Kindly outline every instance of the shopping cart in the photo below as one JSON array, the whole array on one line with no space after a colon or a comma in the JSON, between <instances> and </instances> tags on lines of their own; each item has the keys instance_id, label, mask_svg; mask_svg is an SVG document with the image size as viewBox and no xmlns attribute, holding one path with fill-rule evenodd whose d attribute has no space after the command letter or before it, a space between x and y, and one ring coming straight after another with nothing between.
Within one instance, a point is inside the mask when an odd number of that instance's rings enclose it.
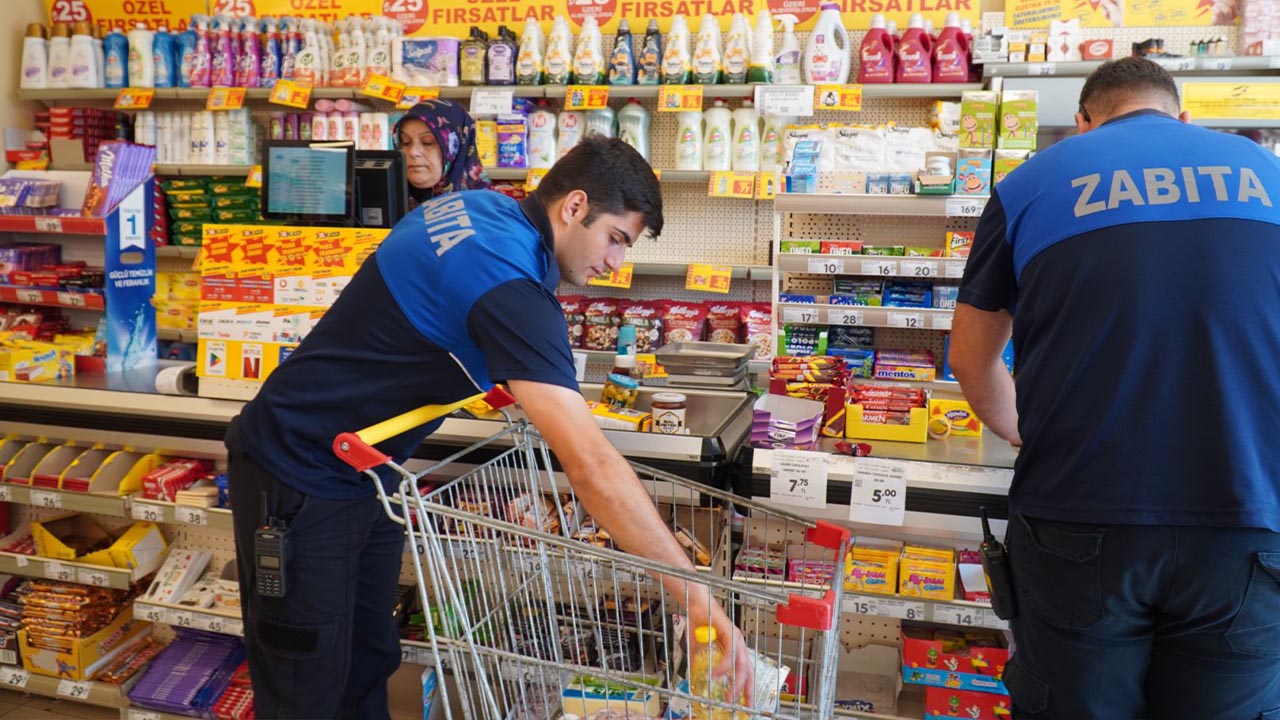
<instances>
[{"instance_id":1,"label":"shopping cart","mask_svg":"<svg viewBox=\"0 0 1280 720\"><path fill-rule=\"evenodd\" d=\"M445 714L451 720L457 711L469 720L555 720L561 717L699 717L708 720L831 717L834 699L848 530L778 511L643 465L631 464L661 514L694 563L695 571L667 565L616 550L604 528L596 527L563 477L557 474L550 450L532 426L509 415L502 430L422 471L411 472L371 446L481 399L478 395L448 406L426 407L333 441L337 455L375 480L386 513L405 527L436 669L453 680L439 683ZM690 692L688 656L692 631L681 612L694 592L705 592L730 612L745 636L755 668L754 705L719 701ZM385 490L374 469L385 465L401 477L393 493ZM656 578L662 576L683 580L685 597L672 596ZM493 408L509 406L514 400L500 390L482 397ZM421 480L449 476L443 484L419 490ZM783 582L789 564L805 582Z\"/></svg>"}]
</instances>

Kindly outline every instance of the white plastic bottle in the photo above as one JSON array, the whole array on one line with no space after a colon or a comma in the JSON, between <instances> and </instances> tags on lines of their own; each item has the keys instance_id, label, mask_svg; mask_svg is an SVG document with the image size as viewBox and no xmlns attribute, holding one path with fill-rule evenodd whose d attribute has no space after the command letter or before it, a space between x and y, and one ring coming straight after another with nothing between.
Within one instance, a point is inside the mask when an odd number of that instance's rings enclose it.
<instances>
[{"instance_id":1,"label":"white plastic bottle","mask_svg":"<svg viewBox=\"0 0 1280 720\"><path fill-rule=\"evenodd\" d=\"M69 88L70 78L70 27L65 23L55 23L49 45L48 70L48 87L56 89Z\"/></svg>"},{"instance_id":2,"label":"white plastic bottle","mask_svg":"<svg viewBox=\"0 0 1280 720\"><path fill-rule=\"evenodd\" d=\"M731 169L732 163L731 157L732 113L725 105L724 100L716 100L711 108L704 112L705 126L703 145L703 170L714 171L726 171Z\"/></svg>"},{"instance_id":3,"label":"white plastic bottle","mask_svg":"<svg viewBox=\"0 0 1280 720\"><path fill-rule=\"evenodd\" d=\"M693 82L699 84L716 84L721 82L723 77L723 45L718 20L708 12L703 16L693 50L692 63Z\"/></svg>"},{"instance_id":4,"label":"white plastic bottle","mask_svg":"<svg viewBox=\"0 0 1280 720\"><path fill-rule=\"evenodd\" d=\"M319 85L321 78L321 48L314 21L308 19L302 22L304 39L302 48L297 55L296 63L295 78L298 82L315 86Z\"/></svg>"},{"instance_id":5,"label":"white plastic bottle","mask_svg":"<svg viewBox=\"0 0 1280 720\"><path fill-rule=\"evenodd\" d=\"M351 18L335 21L335 28L337 32L337 39L335 51L332 58L332 71L331 84L335 87L344 87L346 83L346 66L348 55L348 51L351 46L351 38L349 24Z\"/></svg>"},{"instance_id":6,"label":"white plastic bottle","mask_svg":"<svg viewBox=\"0 0 1280 720\"><path fill-rule=\"evenodd\" d=\"M810 84L842 84L847 82L851 64L851 47L847 31L844 27L839 5L831 2L823 2L818 21L809 36L808 44L803 59L803 74L804 82Z\"/></svg>"},{"instance_id":7,"label":"white plastic bottle","mask_svg":"<svg viewBox=\"0 0 1280 720\"><path fill-rule=\"evenodd\" d=\"M564 16L558 16L554 22L547 44L544 58L545 78L546 84L569 84L572 78L573 68L573 59L572 36L568 23Z\"/></svg>"},{"instance_id":8,"label":"white plastic bottle","mask_svg":"<svg viewBox=\"0 0 1280 720\"><path fill-rule=\"evenodd\" d=\"M785 162L785 133L788 126L794 123L794 119L789 117L767 114L762 116L762 127L760 139L760 157L758 169L764 172L778 172Z\"/></svg>"},{"instance_id":9,"label":"white plastic bottle","mask_svg":"<svg viewBox=\"0 0 1280 720\"><path fill-rule=\"evenodd\" d=\"M49 77L49 54L48 43L45 38L45 31L43 26L38 23L32 23L27 25L26 33L23 44L23 51L20 84L21 89L44 89L48 87Z\"/></svg>"},{"instance_id":10,"label":"white plastic bottle","mask_svg":"<svg viewBox=\"0 0 1280 720\"><path fill-rule=\"evenodd\" d=\"M678 113L675 146L675 169L683 171L702 171L703 151L703 113L699 111L683 111Z\"/></svg>"},{"instance_id":11,"label":"white plastic bottle","mask_svg":"<svg viewBox=\"0 0 1280 720\"><path fill-rule=\"evenodd\" d=\"M647 162L650 157L650 115L637 98L632 98L618 113L619 138L636 149Z\"/></svg>"},{"instance_id":12,"label":"white plastic bottle","mask_svg":"<svg viewBox=\"0 0 1280 720\"><path fill-rule=\"evenodd\" d=\"M778 53L774 62L774 84L801 84L801 49L795 31L795 26L799 21L796 16L788 14L781 14L774 17L784 26Z\"/></svg>"},{"instance_id":13,"label":"white plastic bottle","mask_svg":"<svg viewBox=\"0 0 1280 720\"><path fill-rule=\"evenodd\" d=\"M586 132L598 134L608 138L617 138L617 124L615 112L607 106L600 109L587 111L586 116Z\"/></svg>"},{"instance_id":14,"label":"white plastic bottle","mask_svg":"<svg viewBox=\"0 0 1280 720\"><path fill-rule=\"evenodd\" d=\"M529 168L550 168L557 158L556 135L557 117L550 109L546 98L538 101L538 106L530 113L527 120L528 135Z\"/></svg>"},{"instance_id":15,"label":"white plastic bottle","mask_svg":"<svg viewBox=\"0 0 1280 720\"><path fill-rule=\"evenodd\" d=\"M385 18L375 18L376 28L372 45L368 52L368 74L378 74L386 76L391 75L391 33L389 29L389 21Z\"/></svg>"},{"instance_id":16,"label":"white plastic bottle","mask_svg":"<svg viewBox=\"0 0 1280 720\"><path fill-rule=\"evenodd\" d=\"M586 132L587 123L586 114L580 111L563 111L558 115L557 128L557 159L562 157L580 141Z\"/></svg>"},{"instance_id":17,"label":"white plastic bottle","mask_svg":"<svg viewBox=\"0 0 1280 720\"><path fill-rule=\"evenodd\" d=\"M732 167L733 171L757 171L759 167L760 143L760 119L752 101L749 99L744 101L742 107L732 113L733 124Z\"/></svg>"},{"instance_id":18,"label":"white plastic bottle","mask_svg":"<svg viewBox=\"0 0 1280 720\"><path fill-rule=\"evenodd\" d=\"M154 69L153 32L148 29L144 23L139 22L128 34L129 48L128 70L130 87L154 87Z\"/></svg>"},{"instance_id":19,"label":"white plastic bottle","mask_svg":"<svg viewBox=\"0 0 1280 720\"><path fill-rule=\"evenodd\" d=\"M215 156L216 138L214 113L209 111L192 113L190 128L190 144L191 152L186 162L197 164L215 164Z\"/></svg>"},{"instance_id":20,"label":"white plastic bottle","mask_svg":"<svg viewBox=\"0 0 1280 720\"><path fill-rule=\"evenodd\" d=\"M215 142L214 146L214 164L221 165L231 165L230 145L231 141L231 123L229 113L219 112L213 117Z\"/></svg>"},{"instance_id":21,"label":"white plastic bottle","mask_svg":"<svg viewBox=\"0 0 1280 720\"><path fill-rule=\"evenodd\" d=\"M594 17L587 17L580 32L577 47L574 54L572 66L574 83L586 85L598 85L603 84L605 76L605 57L603 51L603 39L597 23Z\"/></svg>"},{"instance_id":22,"label":"white plastic bottle","mask_svg":"<svg viewBox=\"0 0 1280 720\"><path fill-rule=\"evenodd\" d=\"M98 74L95 43L88 22L78 22L74 24L70 47L70 87L85 89L98 87Z\"/></svg>"},{"instance_id":23,"label":"white plastic bottle","mask_svg":"<svg viewBox=\"0 0 1280 720\"><path fill-rule=\"evenodd\" d=\"M690 35L684 15L676 15L671 22L671 26L663 52L661 75L663 84L687 84L691 81L692 55L692 49Z\"/></svg>"},{"instance_id":24,"label":"white plastic bottle","mask_svg":"<svg viewBox=\"0 0 1280 720\"><path fill-rule=\"evenodd\" d=\"M345 73L345 85L349 87L361 87L367 75L367 52L369 43L367 37L365 21L352 17L351 22L351 46L347 53Z\"/></svg>"}]
</instances>

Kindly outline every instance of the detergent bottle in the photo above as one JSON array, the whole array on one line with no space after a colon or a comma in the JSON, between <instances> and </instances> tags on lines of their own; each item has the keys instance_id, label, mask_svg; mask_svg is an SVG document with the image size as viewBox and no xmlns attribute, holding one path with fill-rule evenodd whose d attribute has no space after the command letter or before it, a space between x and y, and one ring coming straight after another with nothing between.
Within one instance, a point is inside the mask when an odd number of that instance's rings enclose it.
<instances>
[{"instance_id":1,"label":"detergent bottle","mask_svg":"<svg viewBox=\"0 0 1280 720\"><path fill-rule=\"evenodd\" d=\"M748 82L755 83L769 83L773 81L774 69L774 59L773 48L774 40L773 19L768 9L764 7L757 15L756 27L752 40L752 47L748 72Z\"/></svg>"},{"instance_id":2,"label":"detergent bottle","mask_svg":"<svg viewBox=\"0 0 1280 720\"><path fill-rule=\"evenodd\" d=\"M894 43L886 28L885 15L877 13L873 16L870 28L861 45L859 53L860 63L857 81L862 84L889 83L894 82Z\"/></svg>"},{"instance_id":3,"label":"detergent bottle","mask_svg":"<svg viewBox=\"0 0 1280 720\"><path fill-rule=\"evenodd\" d=\"M958 13L952 12L946 16L946 23L938 38L933 60L933 83L963 83L969 80L969 59L970 55L969 44L961 26Z\"/></svg>"},{"instance_id":4,"label":"detergent bottle","mask_svg":"<svg viewBox=\"0 0 1280 720\"><path fill-rule=\"evenodd\" d=\"M897 52L898 61L897 83L928 83L932 81L932 40L925 29L923 17L917 12L910 17L908 29L903 33Z\"/></svg>"},{"instance_id":5,"label":"detergent bottle","mask_svg":"<svg viewBox=\"0 0 1280 720\"><path fill-rule=\"evenodd\" d=\"M643 43L636 57L636 84L643 85L656 85L661 83L663 51L662 38L656 20L650 20L646 29Z\"/></svg>"},{"instance_id":6,"label":"detergent bottle","mask_svg":"<svg viewBox=\"0 0 1280 720\"><path fill-rule=\"evenodd\" d=\"M847 31L844 27L839 7L836 3L823 3L818 22L810 34L807 48L803 58L804 81L809 84L843 84L847 82L850 70L850 61L851 49Z\"/></svg>"},{"instance_id":7,"label":"detergent bottle","mask_svg":"<svg viewBox=\"0 0 1280 720\"><path fill-rule=\"evenodd\" d=\"M802 75L800 45L794 29L799 20L796 16L788 14L780 14L775 17L783 25L783 32L778 54L775 56L773 83L778 84L787 84L791 85L800 84Z\"/></svg>"}]
</instances>

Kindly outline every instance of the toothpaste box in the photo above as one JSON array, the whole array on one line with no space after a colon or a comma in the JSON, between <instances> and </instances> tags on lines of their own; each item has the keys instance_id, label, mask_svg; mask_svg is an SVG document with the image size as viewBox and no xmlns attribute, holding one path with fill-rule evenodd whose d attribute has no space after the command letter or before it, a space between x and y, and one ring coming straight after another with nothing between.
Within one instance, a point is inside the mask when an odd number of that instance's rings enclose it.
<instances>
[{"instance_id":1,"label":"toothpaste box","mask_svg":"<svg viewBox=\"0 0 1280 720\"><path fill-rule=\"evenodd\" d=\"M1038 90L1010 90L1004 92L1001 98L998 147L1002 149L1032 150L1036 148L1038 129Z\"/></svg>"},{"instance_id":2,"label":"toothpaste box","mask_svg":"<svg viewBox=\"0 0 1280 720\"><path fill-rule=\"evenodd\" d=\"M959 142L960 148L976 148L987 149L995 146L996 136L996 118L999 102L998 93L991 91L967 91L962 94Z\"/></svg>"}]
</instances>

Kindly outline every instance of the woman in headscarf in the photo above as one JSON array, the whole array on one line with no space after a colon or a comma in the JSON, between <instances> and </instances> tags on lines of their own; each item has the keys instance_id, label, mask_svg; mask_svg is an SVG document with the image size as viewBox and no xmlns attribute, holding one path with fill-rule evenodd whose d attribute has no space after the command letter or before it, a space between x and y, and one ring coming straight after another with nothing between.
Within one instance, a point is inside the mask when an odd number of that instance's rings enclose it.
<instances>
[{"instance_id":1,"label":"woman in headscarf","mask_svg":"<svg viewBox=\"0 0 1280 720\"><path fill-rule=\"evenodd\" d=\"M491 182L484 172L477 151L475 122L462 106L449 100L433 99L416 104L396 124L394 136L404 157L412 208L436 196L457 191L488 188Z\"/></svg>"}]
</instances>

